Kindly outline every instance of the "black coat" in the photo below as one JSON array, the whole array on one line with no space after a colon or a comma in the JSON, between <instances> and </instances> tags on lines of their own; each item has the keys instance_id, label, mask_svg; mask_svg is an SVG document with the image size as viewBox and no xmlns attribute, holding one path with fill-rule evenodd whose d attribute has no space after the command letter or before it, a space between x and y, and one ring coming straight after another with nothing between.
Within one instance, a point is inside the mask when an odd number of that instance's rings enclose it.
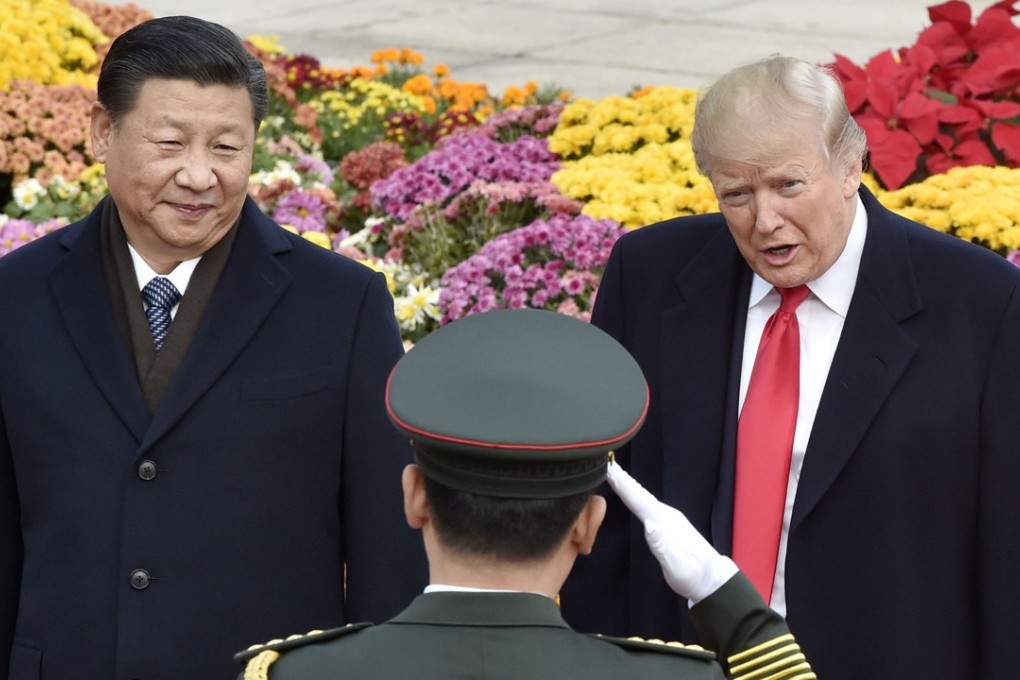
<instances>
[{"instance_id":1,"label":"black coat","mask_svg":"<svg viewBox=\"0 0 1020 680\"><path fill-rule=\"evenodd\" d=\"M420 538L406 526L401 509L400 472L413 453L384 415L384 383L402 348L385 282L377 273L282 230L248 201L228 260L191 343L158 411L150 417L132 358L117 325L102 264L98 210L83 220L0 259L0 677L10 665L11 680L230 678L236 673L232 655L239 647L283 629L336 626L352 620L392 617L428 579ZM144 480L138 470L143 461L155 462L156 477Z\"/></svg>"},{"instance_id":2,"label":"black coat","mask_svg":"<svg viewBox=\"0 0 1020 680\"><path fill-rule=\"evenodd\" d=\"M1020 635L1020 588L1015 587L1020 560L1020 272L995 254L893 215L862 188L869 224L856 287L809 439L792 516L786 566L788 621L821 679L844 680L934 677L989 680L1016 678L1014 643ZM741 356L751 275L720 214L674 219L626 234L615 247L598 293L593 322L621 341L637 359L650 383L652 406L645 426L619 455L624 467L659 499L678 508L724 553L731 548L734 455ZM565 616L577 629L693 640L693 632L677 614L685 607L665 586L637 525L620 505L612 505L592 558L578 565L562 596Z\"/></svg>"}]
</instances>

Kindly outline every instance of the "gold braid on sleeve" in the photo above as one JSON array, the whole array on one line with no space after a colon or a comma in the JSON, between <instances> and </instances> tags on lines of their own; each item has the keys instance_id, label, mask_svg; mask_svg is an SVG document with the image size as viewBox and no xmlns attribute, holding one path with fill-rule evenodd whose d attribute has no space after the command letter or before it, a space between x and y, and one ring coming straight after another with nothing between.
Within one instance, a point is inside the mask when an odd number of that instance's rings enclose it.
<instances>
[{"instance_id":1,"label":"gold braid on sleeve","mask_svg":"<svg viewBox=\"0 0 1020 680\"><path fill-rule=\"evenodd\" d=\"M816 676L792 634L786 634L760 644L729 657L728 662L733 680L816 680Z\"/></svg>"}]
</instances>

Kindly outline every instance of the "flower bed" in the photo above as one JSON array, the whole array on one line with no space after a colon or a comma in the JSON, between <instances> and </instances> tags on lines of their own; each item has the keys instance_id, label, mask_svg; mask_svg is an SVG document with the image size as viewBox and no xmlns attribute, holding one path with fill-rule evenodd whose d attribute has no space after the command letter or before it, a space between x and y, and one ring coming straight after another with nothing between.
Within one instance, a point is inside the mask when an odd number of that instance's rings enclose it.
<instances>
[{"instance_id":1,"label":"flower bed","mask_svg":"<svg viewBox=\"0 0 1020 680\"><path fill-rule=\"evenodd\" d=\"M272 39L251 35L248 48L265 64L271 88L269 112L258 134L249 193L274 220L315 243L360 260L386 275L403 335L412 342L446 321L494 307L538 306L587 319L611 244L626 230L675 216L716 210L712 187L696 170L689 142L697 94L693 90L670 87L646 88L594 102L530 83L493 95L484 84L457 81L442 63L427 68L423 56L407 48L378 50L367 65L348 69L326 68L310 55L290 54ZM931 22L914 45L884 52L860 66L837 54L832 67L845 84L849 105L871 139L871 172L864 179L886 206L937 229L983 245L1020 264L1020 59L1020 37L1010 2L1000 2L973 19L965 2L949 2L929 9ZM0 0L0 247L0 256L85 214L105 193L103 166L93 163L88 140L88 118L98 67L112 37L152 15L135 5L109 5L91 0ZM36 59L29 60L9 46L11 35L35 46Z\"/></svg>"}]
</instances>

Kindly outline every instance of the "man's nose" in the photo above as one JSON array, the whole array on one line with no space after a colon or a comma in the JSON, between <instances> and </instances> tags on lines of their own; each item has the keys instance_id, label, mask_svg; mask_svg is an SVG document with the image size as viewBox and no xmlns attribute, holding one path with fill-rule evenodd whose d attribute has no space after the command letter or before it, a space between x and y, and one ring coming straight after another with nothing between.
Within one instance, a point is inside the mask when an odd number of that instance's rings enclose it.
<instances>
[{"instance_id":1,"label":"man's nose","mask_svg":"<svg viewBox=\"0 0 1020 680\"><path fill-rule=\"evenodd\" d=\"M779 209L778 200L766 192L762 192L754 196L755 218L755 229L762 233L771 233L783 225L785 221Z\"/></svg>"},{"instance_id":2,"label":"man's nose","mask_svg":"<svg viewBox=\"0 0 1020 680\"><path fill-rule=\"evenodd\" d=\"M190 189L196 192L203 192L217 184L217 179L214 160L208 150L192 148L186 156L184 165L178 171L175 178L179 185Z\"/></svg>"}]
</instances>

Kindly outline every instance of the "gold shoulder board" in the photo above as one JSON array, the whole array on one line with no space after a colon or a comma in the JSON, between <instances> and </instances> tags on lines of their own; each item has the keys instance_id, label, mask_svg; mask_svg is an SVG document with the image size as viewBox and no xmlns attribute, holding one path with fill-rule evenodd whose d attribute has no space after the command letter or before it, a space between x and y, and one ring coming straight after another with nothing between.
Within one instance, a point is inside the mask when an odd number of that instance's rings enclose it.
<instances>
[{"instance_id":1,"label":"gold shoulder board","mask_svg":"<svg viewBox=\"0 0 1020 680\"><path fill-rule=\"evenodd\" d=\"M679 642L672 641L668 642L656 639L646 639L638 637L623 638L600 635L592 635L597 639L625 648L680 655L708 661L713 661L717 659L716 654L696 645L685 645Z\"/></svg>"},{"instance_id":2,"label":"gold shoulder board","mask_svg":"<svg viewBox=\"0 0 1020 680\"><path fill-rule=\"evenodd\" d=\"M256 644L235 655L234 659L238 662L246 665L244 680L265 680L268 676L268 668L285 651L306 645L334 639L371 626L371 623L357 623L326 630L314 630L302 635L292 635L286 638L275 639L263 644Z\"/></svg>"}]
</instances>

